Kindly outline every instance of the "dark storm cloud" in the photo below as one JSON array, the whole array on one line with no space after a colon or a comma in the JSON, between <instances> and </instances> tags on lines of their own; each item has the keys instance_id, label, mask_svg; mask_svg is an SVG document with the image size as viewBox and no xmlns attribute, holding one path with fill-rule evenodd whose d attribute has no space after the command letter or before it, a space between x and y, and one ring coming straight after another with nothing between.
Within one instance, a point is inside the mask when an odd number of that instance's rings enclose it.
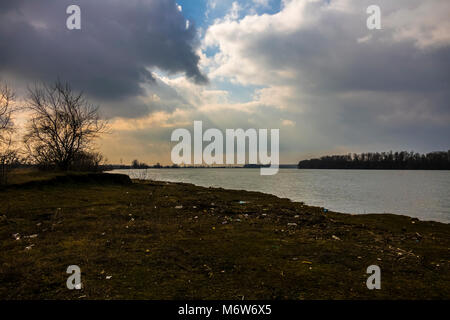
<instances>
[{"instance_id":1,"label":"dark storm cloud","mask_svg":"<svg viewBox=\"0 0 450 320\"><path fill-rule=\"evenodd\" d=\"M283 143L296 150L326 150L359 150L366 151L411 148L422 152L449 148L450 126L450 40L447 20L443 19L450 11L449 2L410 0L387 1L381 0L377 2L382 9L382 30L368 30L366 8L374 2L365 0L315 1L287 0L279 14L268 16L251 16L235 21L224 19L209 28L205 38L207 46L219 48L218 67L211 74L217 77L227 77L245 85L261 85L269 89L262 102L279 109L270 118L277 119L288 119L294 121L297 134L293 133L294 128L284 128L281 132ZM244 64L246 68L240 69L238 64ZM282 134L287 130L291 135Z\"/></svg>"},{"instance_id":2,"label":"dark storm cloud","mask_svg":"<svg viewBox=\"0 0 450 320\"><path fill-rule=\"evenodd\" d=\"M288 32L276 32L268 30L250 36L251 41L242 47L242 56L251 57L268 70L295 70L298 76L296 80L302 88L319 93L328 93L354 91L376 91L380 92L401 91L425 91L448 90L450 82L450 46L422 49L417 47L413 41L409 40L392 42L392 30L368 31L365 26L365 15L356 16L340 11L324 15L314 11L311 15L318 16L316 23ZM366 42L360 41L365 35L370 37ZM364 12L363 5L360 12Z\"/></svg>"},{"instance_id":3,"label":"dark storm cloud","mask_svg":"<svg viewBox=\"0 0 450 320\"><path fill-rule=\"evenodd\" d=\"M248 54L255 55L259 52L264 52L265 64L274 69L297 70L295 81L282 83L297 86L305 95L314 96L315 100L309 103L316 107L332 105L335 111L343 115L339 118L349 124L364 121L376 125L379 119L396 116L398 125L409 125L414 130L413 124L401 119L415 116L418 125L436 124L440 118L450 119L450 72L450 46L422 49L418 48L410 41L402 41L386 44L375 41L364 43L358 43L357 38L365 34L347 33L338 27L328 34L321 30L303 30L282 38L273 36L261 37ZM289 43L289 50L279 53L283 43ZM422 116L427 113L428 119Z\"/></svg>"},{"instance_id":4,"label":"dark storm cloud","mask_svg":"<svg viewBox=\"0 0 450 320\"><path fill-rule=\"evenodd\" d=\"M206 83L207 79L198 69L199 58L195 52L197 45L196 30L192 23L186 29L186 21L173 0L148 0L144 1L132 0L123 1L115 0L79 0L75 1L59 0L1 0L0 5L0 73L6 74L30 81L42 80L53 81L58 77L69 82L76 88L101 101L110 100L127 100L143 93L142 84L148 82L154 82L154 78L147 68L156 68L171 74L183 72L196 83ZM67 30L66 25L66 9L71 3L81 7L81 30ZM138 113L143 113L145 108L140 105Z\"/></svg>"}]
</instances>

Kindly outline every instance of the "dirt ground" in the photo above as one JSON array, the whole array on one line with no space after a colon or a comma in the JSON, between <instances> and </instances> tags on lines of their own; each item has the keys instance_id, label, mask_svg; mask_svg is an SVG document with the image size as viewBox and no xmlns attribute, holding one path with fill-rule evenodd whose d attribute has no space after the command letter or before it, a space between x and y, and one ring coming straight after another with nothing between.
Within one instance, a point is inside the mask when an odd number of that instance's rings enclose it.
<instances>
[{"instance_id":1,"label":"dirt ground","mask_svg":"<svg viewBox=\"0 0 450 320\"><path fill-rule=\"evenodd\" d=\"M57 176L48 181L36 181L0 190L0 299L277 299L450 299L450 225L434 222L423 222L411 217L385 214L353 215L331 212L261 193L198 187L193 185L177 183L130 181L125 177L106 178L102 175L92 175L86 178ZM81 268L82 290L67 290L67 267L75 264ZM381 268L381 290L368 290L366 268L375 264Z\"/></svg>"}]
</instances>

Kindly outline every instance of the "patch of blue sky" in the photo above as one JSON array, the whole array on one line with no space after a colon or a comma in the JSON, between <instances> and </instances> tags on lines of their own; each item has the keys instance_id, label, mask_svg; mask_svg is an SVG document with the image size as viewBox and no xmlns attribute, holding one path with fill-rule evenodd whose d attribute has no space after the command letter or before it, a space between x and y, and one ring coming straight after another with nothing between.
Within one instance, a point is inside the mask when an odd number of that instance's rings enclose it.
<instances>
[{"instance_id":1,"label":"patch of blue sky","mask_svg":"<svg viewBox=\"0 0 450 320\"><path fill-rule=\"evenodd\" d=\"M239 19L250 14L273 14L279 12L281 8L281 0L242 0L238 1L234 0L177 0L177 3L182 7L182 11L185 17L189 20L194 21L199 28L206 29L209 25L213 24L216 19L221 19L230 12L234 2L238 3L240 9L239 12Z\"/></svg>"},{"instance_id":2,"label":"patch of blue sky","mask_svg":"<svg viewBox=\"0 0 450 320\"><path fill-rule=\"evenodd\" d=\"M196 26L201 27L205 27L204 23L205 21L205 13L207 9L207 0L177 0L176 2L182 7L182 11L185 18L191 21L194 21Z\"/></svg>"},{"instance_id":3,"label":"patch of blue sky","mask_svg":"<svg viewBox=\"0 0 450 320\"><path fill-rule=\"evenodd\" d=\"M213 89L223 90L228 92L228 98L231 103L244 103L248 102L253 101L255 96L256 90L264 88L261 86L249 85L245 86L241 84L234 83L228 80L217 80L217 79L212 82Z\"/></svg>"},{"instance_id":4,"label":"patch of blue sky","mask_svg":"<svg viewBox=\"0 0 450 320\"><path fill-rule=\"evenodd\" d=\"M208 46L203 52L206 56L210 58L211 57L215 56L216 54L220 52L220 48L216 45L214 46Z\"/></svg>"},{"instance_id":5,"label":"patch of blue sky","mask_svg":"<svg viewBox=\"0 0 450 320\"><path fill-rule=\"evenodd\" d=\"M182 12L186 19L194 22L196 26L204 31L216 20L224 18L230 11L235 1L239 6L238 18L242 18L247 15L275 14L281 10L281 0L190 0L177 0L177 2L182 8ZM241 84L231 82L229 79L220 80L216 79L210 83L210 88L220 90L228 91L228 98L231 103L246 103L254 100L255 91L264 87L258 86L251 85L245 86ZM208 57L212 57L221 50L216 46L206 48L203 52Z\"/></svg>"}]
</instances>

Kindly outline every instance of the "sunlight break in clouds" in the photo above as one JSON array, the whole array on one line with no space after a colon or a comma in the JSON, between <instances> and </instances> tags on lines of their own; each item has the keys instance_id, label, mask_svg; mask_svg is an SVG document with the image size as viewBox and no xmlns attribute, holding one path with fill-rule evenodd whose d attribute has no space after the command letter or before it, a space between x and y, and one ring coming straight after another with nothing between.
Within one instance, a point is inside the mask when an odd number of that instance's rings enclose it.
<instances>
[{"instance_id":1,"label":"sunlight break in clouds","mask_svg":"<svg viewBox=\"0 0 450 320\"><path fill-rule=\"evenodd\" d=\"M83 21L83 33L67 35L65 27L59 31L56 17L60 7L65 14L65 1L54 3L44 12L31 1L2 1L0 40L11 44L1 53L0 68L3 76L23 86L38 79L48 80L62 75L77 88L83 89L110 119L115 131L112 135L129 150L130 158L137 156L150 163L166 161L171 128L200 119L207 126L218 128L280 128L280 154L282 163L294 163L307 156L344 152L382 151L401 148L424 152L447 148L450 134L450 87L450 27L449 23L450 5L448 1L430 0L376 1L381 8L382 30L368 30L366 26L366 8L373 3L367 0L283 0L279 11L273 10L276 1L255 0L241 1L205 0L205 12L188 18L190 2L151 0L138 7L114 0L101 14L87 1L78 1L82 9L105 18ZM111 162L119 161L113 139L107 138L101 145ZM134 23L120 23L122 14L134 17ZM34 43L34 39L42 39L32 50L18 50ZM51 54L41 54L49 47L58 48ZM19 35L16 39L11 37L12 30ZM33 11L33 18L23 22ZM30 52L38 52L31 60Z\"/></svg>"},{"instance_id":2,"label":"sunlight break in clouds","mask_svg":"<svg viewBox=\"0 0 450 320\"><path fill-rule=\"evenodd\" d=\"M182 77L161 77L156 80L175 92L178 98L171 97L170 110L163 119L168 122L174 110L184 110L181 114L177 111L173 115L187 123L202 118L220 128L245 126L252 127L256 121L267 127L283 125L286 135L281 131L281 162L296 162L300 154L324 154L332 150L349 151L363 151L368 148L387 149L409 146L417 150L446 148L441 137L449 134L448 123L450 112L448 106L448 74L444 71L449 64L448 22L441 17L449 12L448 5L439 1L400 1L395 3L379 1L382 12L382 30L372 31L366 28L366 9L371 1L308 1L292 0L284 1L280 13L259 15L246 11L236 3L231 3L222 19L218 19L206 29L202 42L200 66L212 81L210 86L198 86ZM255 85L251 99L232 100L231 96L236 94L236 87L248 88ZM212 56L205 53L212 48L217 48ZM424 131L433 140L425 142ZM234 88L228 88L227 82Z\"/></svg>"}]
</instances>

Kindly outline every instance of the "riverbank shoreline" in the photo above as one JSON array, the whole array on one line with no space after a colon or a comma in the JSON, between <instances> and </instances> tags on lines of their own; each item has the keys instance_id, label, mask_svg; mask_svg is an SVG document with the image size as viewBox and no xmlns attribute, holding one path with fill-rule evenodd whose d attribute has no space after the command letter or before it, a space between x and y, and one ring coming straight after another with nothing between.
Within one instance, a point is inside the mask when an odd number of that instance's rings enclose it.
<instances>
[{"instance_id":1,"label":"riverbank shoreline","mask_svg":"<svg viewBox=\"0 0 450 320\"><path fill-rule=\"evenodd\" d=\"M202 187L179 183L114 179L102 180L105 174L84 179L61 178L57 181L10 187L1 191L0 222L1 255L0 262L0 299L237 299L450 299L450 225L403 216L387 214L354 215L332 212L263 193ZM67 290L68 265L79 265L82 275L83 290ZM369 276L366 271L371 264L381 268L381 290L367 290L366 281Z\"/></svg>"},{"instance_id":2,"label":"riverbank shoreline","mask_svg":"<svg viewBox=\"0 0 450 320\"><path fill-rule=\"evenodd\" d=\"M275 176L263 177L252 169L241 169L233 170L211 169L198 170L194 169L175 169L163 171L150 169L141 170L118 170L113 173L125 174L134 179L189 183L205 187L221 187L226 189L252 191L266 193L304 203L308 205L324 207L331 211L354 214L381 213L388 213L411 216L423 221L434 221L446 223L450 223L450 200L447 196L450 184L450 172L402 171L375 171L365 170L356 172L355 170L287 170L281 171Z\"/></svg>"}]
</instances>

